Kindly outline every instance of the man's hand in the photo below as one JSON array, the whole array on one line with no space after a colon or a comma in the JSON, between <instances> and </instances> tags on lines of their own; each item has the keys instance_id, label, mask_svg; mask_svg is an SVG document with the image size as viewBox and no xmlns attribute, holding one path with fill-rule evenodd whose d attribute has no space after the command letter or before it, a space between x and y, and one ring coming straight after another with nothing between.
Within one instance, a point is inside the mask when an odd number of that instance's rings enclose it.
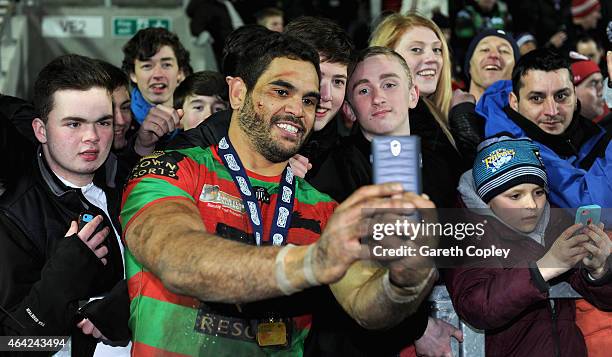
<instances>
[{"instance_id":1,"label":"man's hand","mask_svg":"<svg viewBox=\"0 0 612 357\"><path fill-rule=\"evenodd\" d=\"M451 342L451 337L454 337L458 342L463 342L463 334L461 330L450 324L440 319L429 317L427 327L423 336L419 339L415 341L416 356L439 357L452 357Z\"/></svg>"},{"instance_id":2,"label":"man's hand","mask_svg":"<svg viewBox=\"0 0 612 357\"><path fill-rule=\"evenodd\" d=\"M551 279L564 273L575 266L579 262L589 254L588 250L584 247L584 243L590 239L588 235L583 234L573 235L584 226L581 224L574 224L565 230L556 240L548 251L541 259L537 261L537 265L545 281L549 281Z\"/></svg>"},{"instance_id":3,"label":"man's hand","mask_svg":"<svg viewBox=\"0 0 612 357\"><path fill-rule=\"evenodd\" d=\"M464 91L460 89L457 89L453 92L451 104L451 108L454 107L459 104L466 103L471 103L476 104L476 98L471 94Z\"/></svg>"},{"instance_id":4,"label":"man's hand","mask_svg":"<svg viewBox=\"0 0 612 357\"><path fill-rule=\"evenodd\" d=\"M307 172L312 168L312 164L310 163L308 158L299 154L295 154L292 158L289 159L289 164L295 176L299 177L304 178Z\"/></svg>"},{"instance_id":5,"label":"man's hand","mask_svg":"<svg viewBox=\"0 0 612 357\"><path fill-rule=\"evenodd\" d=\"M588 236L591 239L583 245L590 254L590 255L582 259L582 262L593 278L598 279L604 276L608 268L606 263L612 247L612 243L605 232L603 230L604 226L601 222L599 226L591 225L591 224L585 227L582 232Z\"/></svg>"},{"instance_id":6,"label":"man's hand","mask_svg":"<svg viewBox=\"0 0 612 357\"><path fill-rule=\"evenodd\" d=\"M77 325L78 328L82 330L82 332L86 335L92 335L93 337L97 339L108 340L95 326L91 321L87 319L82 319Z\"/></svg>"},{"instance_id":7,"label":"man's hand","mask_svg":"<svg viewBox=\"0 0 612 357\"><path fill-rule=\"evenodd\" d=\"M108 253L108 248L102 244L110 231L110 227L106 227L91 237L98 226L103 220L102 216L98 215L91 221L86 224L81 231L78 231L78 225L76 221L72 221L70 228L64 237L68 237L76 233L78 236L87 246L101 261L105 266L108 259L104 258Z\"/></svg>"},{"instance_id":8,"label":"man's hand","mask_svg":"<svg viewBox=\"0 0 612 357\"><path fill-rule=\"evenodd\" d=\"M567 38L567 34L563 31L559 31L554 34L551 37L548 42L552 44L555 48L560 48L566 40Z\"/></svg>"},{"instance_id":9,"label":"man's hand","mask_svg":"<svg viewBox=\"0 0 612 357\"><path fill-rule=\"evenodd\" d=\"M158 141L167 134L172 132L179 127L181 119L184 113L182 109L177 110L159 104L156 106L151 108L150 110L138 131L134 149L140 156L144 156L153 152Z\"/></svg>"},{"instance_id":10,"label":"man's hand","mask_svg":"<svg viewBox=\"0 0 612 357\"><path fill-rule=\"evenodd\" d=\"M387 184L363 186L356 191L337 207L334 213L330 218L325 229L317 243L314 251L313 268L317 280L322 284L329 284L338 281L345 273L350 265L357 260L369 257L368 246L360 244L360 238L367 234L367 223L370 218L375 215L377 209L415 209L414 204L403 195L402 185L397 183L387 183Z\"/></svg>"},{"instance_id":11,"label":"man's hand","mask_svg":"<svg viewBox=\"0 0 612 357\"><path fill-rule=\"evenodd\" d=\"M403 257L372 257L370 258L378 260L389 269L390 279L393 283L399 287L409 287L420 284L430 273L435 264L431 257L420 256L418 253L421 246L437 247L439 237L427 236L385 236L378 240L369 240L371 250L375 246L379 246L385 249L409 249L416 253ZM407 224L421 223L421 220L428 223L433 223L437 222L437 218L434 203L425 195L420 196L410 191L394 197L410 202L414 206L414 210L401 210L405 213L415 213L417 210L419 214L408 217L397 212L390 212L382 215L378 215L373 218L377 224L394 225L399 222L403 225L405 220ZM410 230L406 232L397 232L400 233L414 233ZM415 217L419 217L418 223Z\"/></svg>"}]
</instances>

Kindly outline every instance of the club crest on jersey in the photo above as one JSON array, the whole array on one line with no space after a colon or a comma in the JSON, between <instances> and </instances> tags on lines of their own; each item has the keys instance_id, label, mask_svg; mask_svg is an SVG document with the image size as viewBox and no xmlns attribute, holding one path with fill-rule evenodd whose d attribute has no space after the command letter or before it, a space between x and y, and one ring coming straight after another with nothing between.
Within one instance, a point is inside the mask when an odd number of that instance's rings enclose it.
<instances>
[{"instance_id":1,"label":"club crest on jersey","mask_svg":"<svg viewBox=\"0 0 612 357\"><path fill-rule=\"evenodd\" d=\"M225 150L229 148L229 146L225 137L223 137L219 143L219 148Z\"/></svg>"},{"instance_id":2,"label":"club crest on jersey","mask_svg":"<svg viewBox=\"0 0 612 357\"><path fill-rule=\"evenodd\" d=\"M277 233L275 234L274 234L272 239L273 243L273 245L278 246L282 245L283 241L283 236L281 234Z\"/></svg>"},{"instance_id":3,"label":"club crest on jersey","mask_svg":"<svg viewBox=\"0 0 612 357\"><path fill-rule=\"evenodd\" d=\"M277 221L276 223L278 227L284 228L286 227L287 219L289 215L289 211L288 209L284 207L280 207L279 210Z\"/></svg>"},{"instance_id":4,"label":"club crest on jersey","mask_svg":"<svg viewBox=\"0 0 612 357\"><path fill-rule=\"evenodd\" d=\"M257 200L263 203L270 203L270 195L267 190L263 187L259 186L254 186L253 189L255 191L255 195Z\"/></svg>"},{"instance_id":5,"label":"club crest on jersey","mask_svg":"<svg viewBox=\"0 0 612 357\"><path fill-rule=\"evenodd\" d=\"M240 169L235 159L233 154L229 153L231 154L225 154L224 157L226 160L228 164L228 167L233 171L239 171Z\"/></svg>"},{"instance_id":6,"label":"club crest on jersey","mask_svg":"<svg viewBox=\"0 0 612 357\"><path fill-rule=\"evenodd\" d=\"M241 176L236 176L236 179L238 183L239 187L241 191L244 195L249 196L252 194L248 187L248 185L245 178Z\"/></svg>"},{"instance_id":7,"label":"club crest on jersey","mask_svg":"<svg viewBox=\"0 0 612 357\"><path fill-rule=\"evenodd\" d=\"M251 201L248 201L249 212L253 223L256 225L260 225L261 223L259 219L256 203Z\"/></svg>"},{"instance_id":8,"label":"club crest on jersey","mask_svg":"<svg viewBox=\"0 0 612 357\"><path fill-rule=\"evenodd\" d=\"M290 184L292 184L294 176L294 175L291 168L289 166L286 171L286 173L285 180Z\"/></svg>"},{"instance_id":9,"label":"club crest on jersey","mask_svg":"<svg viewBox=\"0 0 612 357\"><path fill-rule=\"evenodd\" d=\"M289 204L291 199L292 192L291 188L284 186L283 185L282 200L283 202Z\"/></svg>"},{"instance_id":10,"label":"club crest on jersey","mask_svg":"<svg viewBox=\"0 0 612 357\"><path fill-rule=\"evenodd\" d=\"M501 148L492 152L486 157L481 161L485 164L486 168L491 170L491 172L495 172L500 169L503 165L507 163L513 159L515 155L515 149L509 149Z\"/></svg>"}]
</instances>

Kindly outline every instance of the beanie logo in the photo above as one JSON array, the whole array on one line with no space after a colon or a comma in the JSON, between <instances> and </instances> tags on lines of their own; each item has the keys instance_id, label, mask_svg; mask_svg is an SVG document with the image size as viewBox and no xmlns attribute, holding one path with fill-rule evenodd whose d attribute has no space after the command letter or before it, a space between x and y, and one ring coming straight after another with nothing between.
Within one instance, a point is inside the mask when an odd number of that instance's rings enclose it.
<instances>
[{"instance_id":1,"label":"beanie logo","mask_svg":"<svg viewBox=\"0 0 612 357\"><path fill-rule=\"evenodd\" d=\"M515 155L515 149L508 149L502 148L496 150L492 152L486 157L482 161L487 169L490 169L493 173L500 169L502 166L512 160Z\"/></svg>"},{"instance_id":2,"label":"beanie logo","mask_svg":"<svg viewBox=\"0 0 612 357\"><path fill-rule=\"evenodd\" d=\"M540 154L540 151L538 149L534 149L533 152L535 156L538 160L541 166L545 166Z\"/></svg>"}]
</instances>

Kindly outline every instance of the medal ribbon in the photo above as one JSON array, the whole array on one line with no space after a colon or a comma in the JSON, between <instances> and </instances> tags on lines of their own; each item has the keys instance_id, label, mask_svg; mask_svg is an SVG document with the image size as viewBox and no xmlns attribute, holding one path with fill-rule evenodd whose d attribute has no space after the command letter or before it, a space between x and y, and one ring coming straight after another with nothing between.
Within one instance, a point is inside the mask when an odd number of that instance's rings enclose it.
<instances>
[{"instance_id":1,"label":"medal ribbon","mask_svg":"<svg viewBox=\"0 0 612 357\"><path fill-rule=\"evenodd\" d=\"M218 152L221 159L239 190L254 233L256 243L259 247L262 243L263 231L263 223L261 211L256 196L244 167L237 153L231 143L228 137L224 137L219 141L218 148ZM287 165L281 176L272 225L270 232L271 239L268 240L274 245L280 246L286 243L291 220L291 215L293 208L295 193L295 177L289 165Z\"/></svg>"}]
</instances>

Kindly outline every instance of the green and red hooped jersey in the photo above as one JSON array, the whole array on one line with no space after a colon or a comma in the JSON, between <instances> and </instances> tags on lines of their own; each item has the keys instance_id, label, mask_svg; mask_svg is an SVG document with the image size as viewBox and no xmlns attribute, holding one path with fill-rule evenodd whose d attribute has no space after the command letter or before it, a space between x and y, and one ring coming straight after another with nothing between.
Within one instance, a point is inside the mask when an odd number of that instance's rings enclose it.
<instances>
[{"instance_id":1,"label":"green and red hooped jersey","mask_svg":"<svg viewBox=\"0 0 612 357\"><path fill-rule=\"evenodd\" d=\"M291 344L284 349L262 348L256 344L252 321L213 313L207 305L192 297L174 294L167 290L156 276L142 266L126 247L125 254L126 273L131 303L129 324L133 334L133 356L257 356L261 355L302 356L304 342L312 320L310 315L293 318ZM240 194L229 173L219 158L216 145L205 149L198 147L173 151L157 152L143 158L133 170L123 196L121 219L124 233L142 209L160 200L172 198L189 200L197 206L207 230L225 238L247 243L253 241L253 233ZM296 194L287 242L298 245L308 244L317 240L337 204L328 196L319 192L302 179L296 176ZM257 195L264 223L264 240L269 240L269 233L276 203L280 177L266 177L247 171L253 188Z\"/></svg>"}]
</instances>

